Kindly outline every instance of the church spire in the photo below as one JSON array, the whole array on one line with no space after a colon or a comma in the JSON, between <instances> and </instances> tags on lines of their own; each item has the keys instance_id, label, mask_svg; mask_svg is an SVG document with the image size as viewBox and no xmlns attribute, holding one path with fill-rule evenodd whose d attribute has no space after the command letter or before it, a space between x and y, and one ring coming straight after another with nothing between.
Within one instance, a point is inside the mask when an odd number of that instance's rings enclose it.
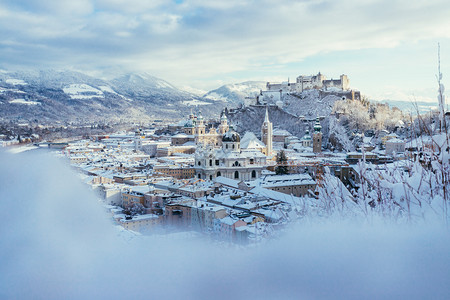
<instances>
[{"instance_id":1,"label":"church spire","mask_svg":"<svg viewBox=\"0 0 450 300\"><path fill-rule=\"evenodd\" d=\"M273 128L272 124L269 120L268 111L268 106L266 106L266 110L264 122L261 129L262 133L261 132L262 141L266 146L266 153L264 153L268 156L272 156L272 148Z\"/></svg>"},{"instance_id":2,"label":"church spire","mask_svg":"<svg viewBox=\"0 0 450 300\"><path fill-rule=\"evenodd\" d=\"M269 122L268 110L268 106L266 106L266 109L264 122Z\"/></svg>"}]
</instances>

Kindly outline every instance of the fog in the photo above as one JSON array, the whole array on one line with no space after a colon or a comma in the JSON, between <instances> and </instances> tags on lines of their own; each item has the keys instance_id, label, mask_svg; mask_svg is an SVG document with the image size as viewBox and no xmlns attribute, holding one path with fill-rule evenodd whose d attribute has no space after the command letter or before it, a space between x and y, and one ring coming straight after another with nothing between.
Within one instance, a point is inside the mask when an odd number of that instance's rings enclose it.
<instances>
[{"instance_id":1,"label":"fog","mask_svg":"<svg viewBox=\"0 0 450 300\"><path fill-rule=\"evenodd\" d=\"M442 227L412 225L397 227L380 222L376 225L367 223L343 224L333 220L293 225L275 239L247 247L228 245L188 235L168 235L134 236L119 230L101 204L65 162L39 151L33 151L14 155L0 151L0 213L2 224L0 231L0 299L101 299L105 298L170 299L365 299L450 299L450 249L449 232Z\"/></svg>"}]
</instances>

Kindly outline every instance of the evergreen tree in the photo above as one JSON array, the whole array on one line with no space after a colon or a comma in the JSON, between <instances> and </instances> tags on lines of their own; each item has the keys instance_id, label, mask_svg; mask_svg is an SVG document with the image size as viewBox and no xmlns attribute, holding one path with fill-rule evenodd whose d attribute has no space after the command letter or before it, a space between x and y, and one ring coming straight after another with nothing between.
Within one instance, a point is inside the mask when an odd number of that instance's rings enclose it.
<instances>
[{"instance_id":1,"label":"evergreen tree","mask_svg":"<svg viewBox=\"0 0 450 300\"><path fill-rule=\"evenodd\" d=\"M284 150L281 150L281 151L277 153L277 157L276 160L278 165L275 169L275 171L277 175L281 175L288 174L288 168L286 164L287 162L287 158L285 153Z\"/></svg>"}]
</instances>

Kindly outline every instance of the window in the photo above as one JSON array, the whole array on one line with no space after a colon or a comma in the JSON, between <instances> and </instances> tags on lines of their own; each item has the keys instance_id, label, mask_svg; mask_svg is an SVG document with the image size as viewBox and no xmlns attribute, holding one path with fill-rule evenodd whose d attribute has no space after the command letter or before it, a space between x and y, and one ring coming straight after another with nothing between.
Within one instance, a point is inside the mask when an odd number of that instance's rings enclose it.
<instances>
[{"instance_id":1,"label":"window","mask_svg":"<svg viewBox=\"0 0 450 300\"><path fill-rule=\"evenodd\" d=\"M215 165L218 166L219 164L219 160L215 160Z\"/></svg>"},{"instance_id":2,"label":"window","mask_svg":"<svg viewBox=\"0 0 450 300\"><path fill-rule=\"evenodd\" d=\"M212 166L212 159L209 160L209 165Z\"/></svg>"},{"instance_id":3,"label":"window","mask_svg":"<svg viewBox=\"0 0 450 300\"><path fill-rule=\"evenodd\" d=\"M211 176L210 174L210 180L214 179L213 178L212 174Z\"/></svg>"},{"instance_id":4,"label":"window","mask_svg":"<svg viewBox=\"0 0 450 300\"><path fill-rule=\"evenodd\" d=\"M199 162L198 160L198 166L202 165L201 164L200 160Z\"/></svg>"},{"instance_id":5,"label":"window","mask_svg":"<svg viewBox=\"0 0 450 300\"><path fill-rule=\"evenodd\" d=\"M219 170L217 173L217 177L221 176L221 172Z\"/></svg>"},{"instance_id":6,"label":"window","mask_svg":"<svg viewBox=\"0 0 450 300\"><path fill-rule=\"evenodd\" d=\"M251 174L252 179L253 178L256 178L256 172L254 169Z\"/></svg>"},{"instance_id":7,"label":"window","mask_svg":"<svg viewBox=\"0 0 450 300\"><path fill-rule=\"evenodd\" d=\"M235 179L239 179L239 172L237 171L235 171L234 176Z\"/></svg>"}]
</instances>

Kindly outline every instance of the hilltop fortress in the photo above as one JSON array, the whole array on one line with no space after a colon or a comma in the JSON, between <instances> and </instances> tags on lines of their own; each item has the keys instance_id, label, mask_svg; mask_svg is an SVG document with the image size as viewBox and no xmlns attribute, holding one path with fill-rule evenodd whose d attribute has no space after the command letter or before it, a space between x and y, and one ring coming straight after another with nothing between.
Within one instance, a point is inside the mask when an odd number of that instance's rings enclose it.
<instances>
[{"instance_id":1,"label":"hilltop fortress","mask_svg":"<svg viewBox=\"0 0 450 300\"><path fill-rule=\"evenodd\" d=\"M360 100L360 92L352 89L350 89L350 83L347 75L344 74L340 75L339 79L327 79L326 76L319 72L317 75L313 75L307 76L301 75L296 78L296 82L291 82L288 80L287 82L277 83L267 82L266 87L266 91L260 91L260 100L266 101L269 100L276 101L280 100L284 94L299 94L307 90L311 90L315 89L320 91L323 96L330 94L336 94L336 96L342 97L353 100Z\"/></svg>"},{"instance_id":2,"label":"hilltop fortress","mask_svg":"<svg viewBox=\"0 0 450 300\"><path fill-rule=\"evenodd\" d=\"M325 76L319 72L317 75L306 76L302 75L298 76L295 83L286 82L280 83L273 83L267 82L266 87L268 91L278 91L282 90L284 92L302 92L308 89L320 89L337 88L343 90L349 90L349 81L348 76L344 74L340 75L340 79L335 80L333 79L327 80Z\"/></svg>"}]
</instances>

